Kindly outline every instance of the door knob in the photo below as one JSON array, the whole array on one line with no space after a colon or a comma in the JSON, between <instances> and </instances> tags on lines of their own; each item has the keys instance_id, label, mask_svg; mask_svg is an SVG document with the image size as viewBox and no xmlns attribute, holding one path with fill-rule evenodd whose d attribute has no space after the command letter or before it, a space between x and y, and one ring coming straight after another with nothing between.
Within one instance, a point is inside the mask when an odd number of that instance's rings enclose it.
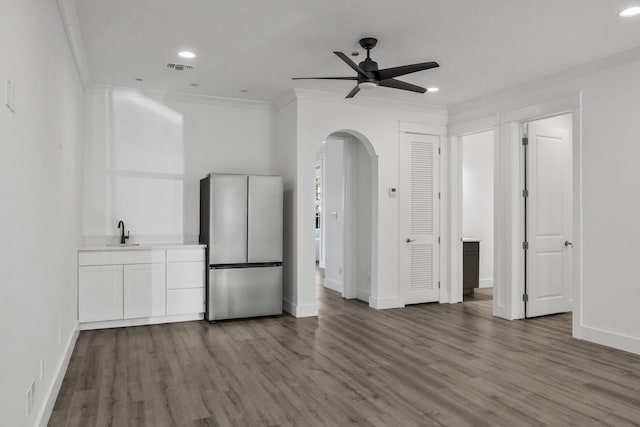
<instances>
[{"instance_id":1,"label":"door knob","mask_svg":"<svg viewBox=\"0 0 640 427\"><path fill-rule=\"evenodd\" d=\"M564 242L564 244L567 248L569 246L573 247L573 243L567 240L567 241Z\"/></svg>"},{"instance_id":2,"label":"door knob","mask_svg":"<svg viewBox=\"0 0 640 427\"><path fill-rule=\"evenodd\" d=\"M408 239L404 240L407 242L405 243L410 243L415 241L415 239L406 238Z\"/></svg>"}]
</instances>

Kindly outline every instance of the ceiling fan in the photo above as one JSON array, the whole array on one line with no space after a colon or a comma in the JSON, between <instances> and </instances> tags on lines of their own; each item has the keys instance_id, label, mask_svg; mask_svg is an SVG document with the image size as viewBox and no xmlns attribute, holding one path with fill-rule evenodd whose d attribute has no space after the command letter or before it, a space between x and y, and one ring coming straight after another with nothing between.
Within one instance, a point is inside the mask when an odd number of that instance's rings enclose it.
<instances>
[{"instance_id":1,"label":"ceiling fan","mask_svg":"<svg viewBox=\"0 0 640 427\"><path fill-rule=\"evenodd\" d=\"M359 45L367 51L367 58L358 65L351 60L348 56L341 52L336 51L332 52L339 57L358 74L354 77L311 77L293 78L293 80L312 79L335 80L352 80L357 81L357 85L350 91L346 98L352 98L359 92L361 88L366 89L378 86L404 90L421 93L428 91L422 87L395 79L397 77L416 72L439 67L438 62L427 62L382 69L378 69L378 63L374 61L370 58L370 50L376 46L377 42L376 38L368 37L359 40Z\"/></svg>"}]
</instances>

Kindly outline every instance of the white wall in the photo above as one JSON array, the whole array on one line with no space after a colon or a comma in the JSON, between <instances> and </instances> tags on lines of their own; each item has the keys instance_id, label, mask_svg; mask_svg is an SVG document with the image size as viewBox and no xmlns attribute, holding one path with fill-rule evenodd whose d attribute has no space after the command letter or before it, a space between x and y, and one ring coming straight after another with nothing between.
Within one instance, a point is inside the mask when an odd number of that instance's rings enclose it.
<instances>
[{"instance_id":1,"label":"white wall","mask_svg":"<svg viewBox=\"0 0 640 427\"><path fill-rule=\"evenodd\" d=\"M372 236L371 232L372 224L372 186L373 182L372 165L372 160L363 143L354 139L350 143L352 156L350 164L355 176L351 187L351 191L354 211L356 240L355 251L356 273L355 277L356 283L356 297L362 301L369 302L371 291L371 274Z\"/></svg>"},{"instance_id":2,"label":"white wall","mask_svg":"<svg viewBox=\"0 0 640 427\"><path fill-rule=\"evenodd\" d=\"M493 273L494 227L493 221L494 199L493 195L494 189L494 131L486 131L462 137L462 181L463 195L462 199L463 211L462 231L464 237L480 239L480 287L493 287Z\"/></svg>"},{"instance_id":3,"label":"white wall","mask_svg":"<svg viewBox=\"0 0 640 427\"><path fill-rule=\"evenodd\" d=\"M297 178L297 130L298 108L296 99L278 108L276 119L276 127L272 165L273 172L283 176L284 193L283 266L283 309L296 316L302 315L304 309L296 304L297 298L298 266L295 254L297 237L297 207L295 185ZM309 221L311 237L315 239L315 230L314 211L306 221ZM313 294L315 300L315 276L312 280L314 287ZM314 187L310 187L309 191L313 191Z\"/></svg>"},{"instance_id":4,"label":"white wall","mask_svg":"<svg viewBox=\"0 0 640 427\"><path fill-rule=\"evenodd\" d=\"M16 113L11 113L2 105L0 109L0 222L3 226L0 253L0 343L0 424L8 426L35 425L43 416L45 423L54 400L46 401L48 395L55 399L56 378L62 378L67 351L71 351L77 335L76 308L76 249L81 243L81 141L82 89L55 1L22 0L6 4L0 18L0 92L4 105L4 82L8 75L16 84ZM30 416L26 416L26 391L34 378L36 382L35 404ZM39 380L40 359L45 362L44 381Z\"/></svg>"},{"instance_id":5,"label":"white wall","mask_svg":"<svg viewBox=\"0 0 640 427\"><path fill-rule=\"evenodd\" d=\"M322 140L336 131L351 130L367 138L376 154L372 161L377 163L377 174L374 180L377 190L373 196L376 207L372 239L375 267L370 302L373 307L382 308L402 306L398 285L398 211L397 198L388 197L388 188L398 186L398 156L399 122L406 122L435 125L444 128L447 120L447 113L442 109L386 102L382 103L363 99L344 100L340 95L326 94L296 90L294 101L281 101L295 103L297 115L296 142L296 174L293 188L295 205L291 211L297 221L293 226L296 232L292 241L291 261L296 264L295 281L290 284L296 288L296 296L291 305L305 307L299 315L317 316L317 304L313 279L315 274L313 221L314 197L313 187L315 157ZM277 155L285 154L281 148Z\"/></svg>"},{"instance_id":6,"label":"white wall","mask_svg":"<svg viewBox=\"0 0 640 427\"><path fill-rule=\"evenodd\" d=\"M559 76L521 88L512 89L490 97L486 100L477 100L451 109L452 123L461 123L504 112L516 107L556 99L571 93L581 92L581 162L576 164L582 169L582 229L577 231L574 236L582 254L582 270L578 276L579 286L574 291L574 336L640 354L640 322L638 318L638 303L640 295L636 271L638 252L635 242L640 238L640 224L637 219L640 201L636 187L640 145L637 141L640 130L638 115L640 108L640 60L624 55L617 58L608 58L608 64L599 64Z\"/></svg>"},{"instance_id":7,"label":"white wall","mask_svg":"<svg viewBox=\"0 0 640 427\"><path fill-rule=\"evenodd\" d=\"M325 269L324 286L337 292L343 293L344 287L344 276L343 271L344 267L345 199L345 140L337 138L327 138L324 148L325 162L325 176L324 201L325 211L323 215L325 222Z\"/></svg>"},{"instance_id":8,"label":"white wall","mask_svg":"<svg viewBox=\"0 0 640 427\"><path fill-rule=\"evenodd\" d=\"M83 232L89 242L115 238L117 221L123 219L133 238L139 241L197 241L199 230L199 180L210 172L267 174L271 172L273 135L275 130L274 115L269 104L204 97L169 95L161 93L142 93L132 89L112 89L100 87L86 93L86 140Z\"/></svg>"}]
</instances>

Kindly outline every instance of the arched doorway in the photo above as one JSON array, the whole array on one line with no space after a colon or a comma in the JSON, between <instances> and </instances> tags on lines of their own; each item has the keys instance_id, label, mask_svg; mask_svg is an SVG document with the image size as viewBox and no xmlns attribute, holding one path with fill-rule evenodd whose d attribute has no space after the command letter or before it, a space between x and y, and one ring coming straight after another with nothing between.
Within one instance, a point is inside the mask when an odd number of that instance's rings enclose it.
<instances>
[{"instance_id":1,"label":"arched doorway","mask_svg":"<svg viewBox=\"0 0 640 427\"><path fill-rule=\"evenodd\" d=\"M375 267L377 216L377 158L374 150L368 139L359 133L351 130L342 130L329 134L317 148L316 162L316 258L318 269L318 278L323 288L333 290L346 299L359 299L369 304L369 299L375 288Z\"/></svg>"}]
</instances>

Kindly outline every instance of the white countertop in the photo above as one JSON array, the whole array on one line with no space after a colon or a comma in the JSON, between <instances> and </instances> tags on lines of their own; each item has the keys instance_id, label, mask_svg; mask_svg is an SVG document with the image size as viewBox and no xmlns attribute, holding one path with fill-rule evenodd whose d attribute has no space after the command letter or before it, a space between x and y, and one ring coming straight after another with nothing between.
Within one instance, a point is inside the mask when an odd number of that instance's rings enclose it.
<instances>
[{"instance_id":1,"label":"white countertop","mask_svg":"<svg viewBox=\"0 0 640 427\"><path fill-rule=\"evenodd\" d=\"M482 240L478 238L474 238L468 237L470 238L465 237L463 239L462 237L462 242L479 242Z\"/></svg>"},{"instance_id":2,"label":"white countertop","mask_svg":"<svg viewBox=\"0 0 640 427\"><path fill-rule=\"evenodd\" d=\"M174 249L204 248L207 246L203 244L166 243L142 243L138 245L111 246L103 245L89 245L78 248L78 251L111 251L118 250L116 251L129 250L143 250L166 249Z\"/></svg>"}]
</instances>

